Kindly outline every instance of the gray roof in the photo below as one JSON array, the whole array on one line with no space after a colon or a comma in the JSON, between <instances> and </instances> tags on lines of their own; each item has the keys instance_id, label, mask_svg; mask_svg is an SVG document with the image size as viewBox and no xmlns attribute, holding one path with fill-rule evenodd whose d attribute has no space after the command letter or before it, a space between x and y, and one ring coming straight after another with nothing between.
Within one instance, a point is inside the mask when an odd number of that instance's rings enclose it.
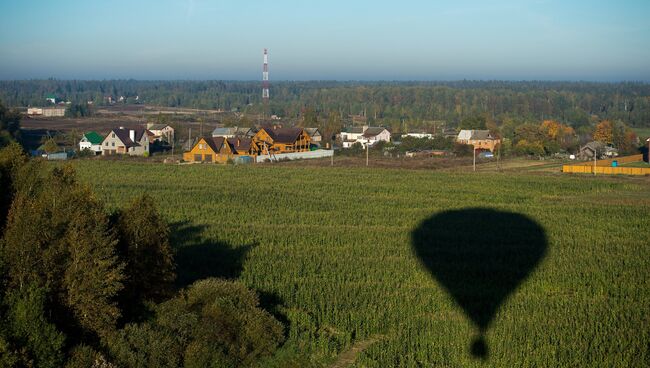
<instances>
[{"instance_id":1,"label":"gray roof","mask_svg":"<svg viewBox=\"0 0 650 368\"><path fill-rule=\"evenodd\" d=\"M472 130L471 133L471 140L482 140L493 139L492 135L490 134L489 130Z\"/></svg>"},{"instance_id":2,"label":"gray roof","mask_svg":"<svg viewBox=\"0 0 650 368\"><path fill-rule=\"evenodd\" d=\"M212 135L213 137L224 136L233 136L237 135L242 136L250 136L250 134L251 128L239 127L227 127L225 128L217 128L213 130Z\"/></svg>"},{"instance_id":3,"label":"gray roof","mask_svg":"<svg viewBox=\"0 0 650 368\"><path fill-rule=\"evenodd\" d=\"M169 126L170 125L164 124L151 124L148 129L151 130L161 130Z\"/></svg>"},{"instance_id":4,"label":"gray roof","mask_svg":"<svg viewBox=\"0 0 650 368\"><path fill-rule=\"evenodd\" d=\"M361 134L364 133L364 127L358 127L354 126L352 127L348 127L346 128L346 132L351 133L357 134Z\"/></svg>"},{"instance_id":5,"label":"gray roof","mask_svg":"<svg viewBox=\"0 0 650 368\"><path fill-rule=\"evenodd\" d=\"M375 136L383 132L383 131L387 129L383 127L368 127L363 134L364 137L370 137Z\"/></svg>"}]
</instances>

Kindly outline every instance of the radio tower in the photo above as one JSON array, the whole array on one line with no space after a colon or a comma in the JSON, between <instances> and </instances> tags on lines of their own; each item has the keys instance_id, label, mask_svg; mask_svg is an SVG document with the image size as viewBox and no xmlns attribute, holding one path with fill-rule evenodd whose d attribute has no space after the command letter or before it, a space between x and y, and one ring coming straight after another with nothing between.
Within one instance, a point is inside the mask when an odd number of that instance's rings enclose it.
<instances>
[{"instance_id":1,"label":"radio tower","mask_svg":"<svg viewBox=\"0 0 650 368\"><path fill-rule=\"evenodd\" d=\"M263 68L262 91L262 96L265 109L265 113L267 113L269 102L270 95L269 92L269 82L268 59L268 51L265 47L264 51L263 62Z\"/></svg>"}]
</instances>

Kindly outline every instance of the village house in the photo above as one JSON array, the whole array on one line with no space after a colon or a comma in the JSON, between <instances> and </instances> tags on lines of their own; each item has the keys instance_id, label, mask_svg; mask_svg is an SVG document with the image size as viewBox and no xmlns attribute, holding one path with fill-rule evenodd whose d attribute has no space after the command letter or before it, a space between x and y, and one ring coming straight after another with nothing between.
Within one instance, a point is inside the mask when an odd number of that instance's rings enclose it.
<instances>
[{"instance_id":1,"label":"village house","mask_svg":"<svg viewBox=\"0 0 650 368\"><path fill-rule=\"evenodd\" d=\"M488 130L461 130L458 135L456 140L460 143L469 145L473 145L475 150L487 150L494 153L495 148L502 142L498 139L494 138Z\"/></svg>"},{"instance_id":2,"label":"village house","mask_svg":"<svg viewBox=\"0 0 650 368\"><path fill-rule=\"evenodd\" d=\"M307 134L303 128L295 127L286 128L272 127L263 127L256 133L252 139L260 149L261 154L277 154L282 153L305 152L310 150L311 146L311 137Z\"/></svg>"},{"instance_id":3,"label":"village house","mask_svg":"<svg viewBox=\"0 0 650 368\"><path fill-rule=\"evenodd\" d=\"M147 126L147 130L152 133L152 141L164 141L169 143L174 140L174 128L166 124L162 124L148 123Z\"/></svg>"},{"instance_id":4,"label":"village house","mask_svg":"<svg viewBox=\"0 0 650 368\"><path fill-rule=\"evenodd\" d=\"M93 131L91 131L84 134L79 143L79 150L82 151L85 149L92 151L97 155L102 153L102 143L104 139L101 135Z\"/></svg>"},{"instance_id":5,"label":"village house","mask_svg":"<svg viewBox=\"0 0 650 368\"><path fill-rule=\"evenodd\" d=\"M226 163L229 159L233 159L244 156L254 156L259 153L259 149L257 145L252 139L236 137L232 138L218 137L200 137L190 151L184 153L183 157L184 161L191 162L220 163Z\"/></svg>"},{"instance_id":6,"label":"village house","mask_svg":"<svg viewBox=\"0 0 650 368\"><path fill-rule=\"evenodd\" d=\"M612 158L618 156L618 150L615 148L598 141L593 141L586 144L580 148L579 152L578 157L583 160L588 160L593 159L595 155L597 159L606 158Z\"/></svg>"},{"instance_id":7,"label":"village house","mask_svg":"<svg viewBox=\"0 0 650 368\"><path fill-rule=\"evenodd\" d=\"M360 143L365 148L366 144L372 146L378 142L382 141L386 142L390 142L391 134L385 127L369 127L365 125L361 127L351 127L340 133L343 148L350 148L356 143Z\"/></svg>"},{"instance_id":8,"label":"village house","mask_svg":"<svg viewBox=\"0 0 650 368\"><path fill-rule=\"evenodd\" d=\"M309 135L311 139L311 143L319 147L321 146L322 138L322 136L318 128L304 128L305 132Z\"/></svg>"},{"instance_id":9,"label":"village house","mask_svg":"<svg viewBox=\"0 0 650 368\"><path fill-rule=\"evenodd\" d=\"M150 133L145 129L140 128L130 129L126 129L123 127L111 130L102 142L102 155L123 154L127 154L133 156L149 156Z\"/></svg>"}]
</instances>

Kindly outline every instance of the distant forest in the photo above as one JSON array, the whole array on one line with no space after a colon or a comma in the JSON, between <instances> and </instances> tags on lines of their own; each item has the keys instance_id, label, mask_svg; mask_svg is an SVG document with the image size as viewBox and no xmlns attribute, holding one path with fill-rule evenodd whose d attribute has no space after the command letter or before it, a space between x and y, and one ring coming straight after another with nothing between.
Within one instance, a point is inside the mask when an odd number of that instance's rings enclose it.
<instances>
[{"instance_id":1,"label":"distant forest","mask_svg":"<svg viewBox=\"0 0 650 368\"><path fill-rule=\"evenodd\" d=\"M295 119L308 111L322 119L334 113L342 117L353 115L365 115L370 123L379 121L394 126L396 122L414 122L414 126L425 126L427 121L444 121L447 126L457 126L459 122L470 116L483 115L498 121L509 119L532 122L553 119L578 129L600 120L621 121L632 127L650 127L650 84L644 83L545 82L539 81L516 82L498 81L410 82L345 82L312 81L308 82L277 82L271 84L271 101L268 113ZM59 99L78 104L93 101L96 106L106 105L108 95L117 100L122 95L126 103L141 103L158 106L234 110L246 113L260 113L264 111L261 99L261 83L252 81L147 81L125 80L86 81L49 79L45 80L0 81L0 101L10 107L44 106L46 96L54 95Z\"/></svg>"}]
</instances>

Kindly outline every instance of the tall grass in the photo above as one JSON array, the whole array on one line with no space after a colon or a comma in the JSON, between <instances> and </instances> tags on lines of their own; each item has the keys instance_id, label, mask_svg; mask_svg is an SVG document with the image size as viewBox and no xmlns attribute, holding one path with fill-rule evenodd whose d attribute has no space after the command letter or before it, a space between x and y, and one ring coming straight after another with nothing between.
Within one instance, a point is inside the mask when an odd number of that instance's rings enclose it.
<instances>
[{"instance_id":1,"label":"tall grass","mask_svg":"<svg viewBox=\"0 0 650 368\"><path fill-rule=\"evenodd\" d=\"M286 322L288 339L282 359L293 352L307 354L315 364L327 362L356 342L375 337L379 339L356 357L355 367L483 366L469 354L469 344L476 331L462 311L420 264L410 245L410 232L424 219L443 210L484 207L524 214L544 227L548 240L548 254L539 267L502 305L485 337L490 347L489 365L502 366L644 366L650 362L650 277L650 184L641 179L478 173L447 173L419 171L258 166L167 166L125 162L77 161L78 173L110 207L117 207L144 191L156 199L163 215L184 232L175 238L175 247L229 247L236 256L230 260L242 266L228 276L237 277L260 293L265 306Z\"/></svg>"}]
</instances>

